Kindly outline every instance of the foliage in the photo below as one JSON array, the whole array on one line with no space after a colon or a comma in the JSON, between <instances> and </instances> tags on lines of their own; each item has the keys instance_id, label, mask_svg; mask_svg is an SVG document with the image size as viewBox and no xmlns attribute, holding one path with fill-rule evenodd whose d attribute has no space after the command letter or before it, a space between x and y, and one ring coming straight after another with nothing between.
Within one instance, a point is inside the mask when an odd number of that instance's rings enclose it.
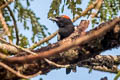
<instances>
[{"instance_id":1,"label":"foliage","mask_svg":"<svg viewBox=\"0 0 120 80\"><path fill-rule=\"evenodd\" d=\"M72 13L73 17L76 15L80 15L83 10L81 7L78 6L81 5L83 1L81 0L53 0L51 4L50 9L48 13L48 17L53 17L57 15L59 15L59 13L63 13L64 11L64 7L67 6L67 8L71 10L71 15ZM120 5L118 4L120 4L120 0L104 0L101 9L100 7L100 11L99 11L97 16L95 16L97 17L93 19L92 24L98 24L101 20L101 22L109 20L117 15L118 15L118 13L120 9ZM89 6L92 2L95 2L95 0L90 0L88 3ZM87 15L85 15L89 17L92 11L89 11Z\"/></svg>"},{"instance_id":2,"label":"foliage","mask_svg":"<svg viewBox=\"0 0 120 80\"><path fill-rule=\"evenodd\" d=\"M14 2L13 7L11 7L11 11L12 11L16 19L16 22L19 23L23 24L23 26L19 26L18 24L17 26L19 30L21 27L24 27L22 28L26 31L30 31L34 34L29 34L32 35L31 39L34 44L36 38L36 40L38 40L43 39L41 38L47 37L45 36L49 33L44 33L48 30L47 27L39 22L40 20L40 18L36 16L34 12L29 8L30 4L30 1L29 0L25 0L25 1L23 0L24 1L19 0L15 0L15 4ZM11 22L13 22L12 20L12 16L10 14L9 10L5 8L3 10L3 14L5 18L5 20L8 24L9 30L10 28L11 34L13 36L9 37L13 40L16 40L15 31L15 29L13 25L11 25ZM29 41L28 37L24 34L22 33L20 33L19 36L20 40L19 45L23 47L26 47L30 44ZM26 1L26 3L25 5L21 4L24 2ZM28 24L29 22L31 25L30 27ZM1 1L0 3L2 3ZM1 26L0 28L2 28ZM4 1L3 2L4 4Z\"/></svg>"},{"instance_id":3,"label":"foliage","mask_svg":"<svg viewBox=\"0 0 120 80\"><path fill-rule=\"evenodd\" d=\"M77 5L80 5L81 4L81 0L63 0L63 1L62 0L53 0L53 2L51 3L50 9L48 13L48 17L58 16L59 15L59 13L63 13L64 12L64 7L67 6L67 8L70 9L72 14L73 14L74 17L76 14L80 14L81 11L82 11L82 8L79 8L79 7L77 8ZM61 7L61 10L60 7ZM60 5L61 5L61 6ZM61 6L62 6L62 7Z\"/></svg>"}]
</instances>

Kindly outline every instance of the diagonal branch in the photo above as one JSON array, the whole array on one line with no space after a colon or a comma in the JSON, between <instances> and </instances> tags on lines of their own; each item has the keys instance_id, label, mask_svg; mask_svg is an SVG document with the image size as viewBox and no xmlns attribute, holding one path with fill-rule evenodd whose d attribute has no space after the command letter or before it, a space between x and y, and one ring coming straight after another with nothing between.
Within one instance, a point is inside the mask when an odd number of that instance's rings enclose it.
<instances>
[{"instance_id":1,"label":"diagonal branch","mask_svg":"<svg viewBox=\"0 0 120 80\"><path fill-rule=\"evenodd\" d=\"M16 45L20 44L19 43L19 32L17 26L16 20L14 15L12 11L8 5L7 7L8 11L9 11L11 16L13 20L15 30L16 36Z\"/></svg>"},{"instance_id":2,"label":"diagonal branch","mask_svg":"<svg viewBox=\"0 0 120 80\"><path fill-rule=\"evenodd\" d=\"M0 5L0 10L4 8L14 1L15 0L8 0L8 2L5 2L5 5L4 3L1 7Z\"/></svg>"},{"instance_id":3,"label":"diagonal branch","mask_svg":"<svg viewBox=\"0 0 120 80\"><path fill-rule=\"evenodd\" d=\"M36 53L31 51L28 49L26 49L22 47L15 45L11 43L6 42L4 39L0 38L0 41L6 44L8 44L17 48L28 53L32 54L33 55L38 55Z\"/></svg>"},{"instance_id":4,"label":"diagonal branch","mask_svg":"<svg viewBox=\"0 0 120 80\"><path fill-rule=\"evenodd\" d=\"M28 59L29 54L28 54L25 52L19 52L14 56L9 57L5 55L1 53L0 54L0 60L4 62L5 63L9 63L11 64L8 66L17 67L18 70L19 68L21 72L27 75L27 74L31 73L32 75L33 71L35 73L40 70L42 71L42 74L45 74L49 72L54 69L59 69L60 67L64 67L64 65L70 65L70 68L74 67L74 63L76 67L76 64L79 62L85 61L87 59L92 58L90 57L95 58L95 55L101 54L99 53L106 50L111 50L109 49L114 48L120 46L120 41L119 43L120 37L120 24L118 20L117 19L113 19L113 20L100 24L98 27L88 32L87 32L85 36L89 34L93 34L95 30L97 32L99 32L100 29L104 30L103 27L108 27L109 25L109 29L105 30L105 32L96 37L96 35L93 40L88 42L85 44L78 46L77 46L73 48L63 52L59 54L57 53L53 56L47 58L50 62L45 61L44 58L39 57L38 55L43 53L43 52L50 51L52 49L57 49L55 48L65 44L66 42L70 42L71 43L75 41L77 39L81 37L80 34L76 36L77 35L74 35L75 37L72 36L67 38L60 42L58 42L54 44L48 45L47 47L43 47L39 49L33 51L36 53L37 53L39 54L34 56L36 56L36 57ZM84 67L95 68L102 71L106 70L107 73L107 71L109 72L116 73L118 71L115 67L118 63L119 66L120 62L119 63L120 56L115 56L117 57L107 57L103 58L106 60L101 59L96 62L96 60L93 62L89 60L88 65L89 63L91 64L87 66L86 64L81 67ZM64 54L70 54L70 50L72 54L73 53L78 53L78 55L74 57L77 57L75 58L72 56L74 55L68 56L64 56ZM25 64L27 65L24 67L21 66L23 65L18 63L24 63L26 62L30 62ZM113 69L117 71L113 72L112 72L111 68L115 68ZM8 58L14 59L14 61L10 61L10 59ZM20 57L21 58L22 56L23 60L21 61ZM110 61L105 59L110 58ZM82 25L83 26L85 26L86 23ZM116 24L118 28L116 28L115 30ZM114 67L110 67L112 64ZM101 63L100 61L102 61L102 65ZM109 62L111 63L108 64L108 62ZM108 68L107 70L106 65ZM70 56L71 57L71 61L70 58ZM16 62L15 59L15 57L16 58ZM10 63L12 62L14 62L14 63ZM77 26L80 27L82 26ZM84 49L83 51L81 50ZM78 50L77 52L75 51ZM67 59L68 57L69 59ZM51 62L52 60L52 64ZM13 64L15 63L15 65ZM32 69L32 73L31 71ZM49 53L48 54L49 56ZM25 62L22 62L23 61ZM93 63L90 63L91 62ZM107 62L107 65L106 64ZM1 75L2 77L2 74Z\"/></svg>"},{"instance_id":5,"label":"diagonal branch","mask_svg":"<svg viewBox=\"0 0 120 80\"><path fill-rule=\"evenodd\" d=\"M77 16L73 19L72 18L72 22L74 22L80 18L82 16L86 15L88 12L89 11L95 7L99 0L96 0L96 1L89 5L81 14Z\"/></svg>"},{"instance_id":6,"label":"diagonal branch","mask_svg":"<svg viewBox=\"0 0 120 80\"><path fill-rule=\"evenodd\" d=\"M43 43L48 41L54 37L54 35L55 37L58 32L59 31L57 31L55 32L49 36L45 38L42 40L41 40L38 42L32 45L29 49L33 49L39 46Z\"/></svg>"},{"instance_id":7,"label":"diagonal branch","mask_svg":"<svg viewBox=\"0 0 120 80\"><path fill-rule=\"evenodd\" d=\"M74 40L70 41L67 41L67 39L65 43L64 39L62 43L62 41L59 42L59 46L58 44L57 47L51 49L46 51L40 52L38 53L40 54L33 56L35 55L30 55L18 57L9 57L5 59L4 60L8 62L23 63L36 60L46 58L54 55L67 50L76 46L85 44L86 43L101 36L102 36L111 29L114 28L115 24L119 22L120 20L120 18L117 18L113 19L114 20L107 22L109 23L103 24L101 24L99 29L97 30L91 31L83 36L79 37L73 41ZM87 55L90 55L90 53L87 53Z\"/></svg>"},{"instance_id":8,"label":"diagonal branch","mask_svg":"<svg viewBox=\"0 0 120 80\"><path fill-rule=\"evenodd\" d=\"M44 60L49 64L55 66L59 68L67 68L71 66L69 65L61 65L51 61L46 58Z\"/></svg>"},{"instance_id":9,"label":"diagonal branch","mask_svg":"<svg viewBox=\"0 0 120 80\"><path fill-rule=\"evenodd\" d=\"M91 16L93 18L96 16L98 12L102 5L103 0L98 0L97 4L95 8L95 12L92 13Z\"/></svg>"},{"instance_id":10,"label":"diagonal branch","mask_svg":"<svg viewBox=\"0 0 120 80\"><path fill-rule=\"evenodd\" d=\"M23 78L28 79L36 76L41 74L43 72L39 71L36 73L32 75L27 75L27 76L20 73L16 71L7 65L1 62L0 61L0 66L4 68L12 73L17 76Z\"/></svg>"}]
</instances>

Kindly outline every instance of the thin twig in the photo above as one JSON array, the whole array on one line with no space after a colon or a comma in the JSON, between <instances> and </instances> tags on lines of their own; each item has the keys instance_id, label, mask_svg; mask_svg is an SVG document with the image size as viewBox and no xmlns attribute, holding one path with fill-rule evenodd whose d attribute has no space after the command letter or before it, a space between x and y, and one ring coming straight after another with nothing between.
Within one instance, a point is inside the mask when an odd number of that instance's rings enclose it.
<instances>
[{"instance_id":1,"label":"thin twig","mask_svg":"<svg viewBox=\"0 0 120 80\"><path fill-rule=\"evenodd\" d=\"M80 18L82 16L86 15L88 12L89 11L94 8L96 4L97 4L99 0L97 0L91 4L79 15L72 19L72 22L74 22Z\"/></svg>"},{"instance_id":2,"label":"thin twig","mask_svg":"<svg viewBox=\"0 0 120 80\"><path fill-rule=\"evenodd\" d=\"M5 31L5 32L7 35L9 39L9 42L12 43L12 40L9 38L11 35L10 31L8 27L2 14L2 11L0 9L0 19L2 26Z\"/></svg>"},{"instance_id":3,"label":"thin twig","mask_svg":"<svg viewBox=\"0 0 120 80\"><path fill-rule=\"evenodd\" d=\"M39 46L43 43L51 39L55 36L57 36L55 35L59 32L57 31L55 32L49 36L45 38L42 40L41 40L38 42L32 45L29 49L33 49Z\"/></svg>"},{"instance_id":4,"label":"thin twig","mask_svg":"<svg viewBox=\"0 0 120 80\"><path fill-rule=\"evenodd\" d=\"M0 66L6 69L15 75L22 78L28 79L36 76L41 74L43 72L40 71L32 75L25 75L18 72L13 69L7 65L1 62L0 61Z\"/></svg>"},{"instance_id":5,"label":"thin twig","mask_svg":"<svg viewBox=\"0 0 120 80\"><path fill-rule=\"evenodd\" d=\"M7 7L8 11L9 11L11 16L13 20L15 30L16 36L16 45L20 44L19 43L19 32L17 26L16 20L14 15L12 11L8 5Z\"/></svg>"},{"instance_id":6,"label":"thin twig","mask_svg":"<svg viewBox=\"0 0 120 80\"><path fill-rule=\"evenodd\" d=\"M67 68L71 66L69 65L61 65L49 60L46 58L44 58L45 61L51 65L61 68Z\"/></svg>"},{"instance_id":7,"label":"thin twig","mask_svg":"<svg viewBox=\"0 0 120 80\"><path fill-rule=\"evenodd\" d=\"M28 53L35 55L38 55L36 53L31 51L28 49L26 49L22 47L15 45L11 43L6 42L4 39L0 38L0 42L1 41L4 43L8 44L17 48Z\"/></svg>"},{"instance_id":8,"label":"thin twig","mask_svg":"<svg viewBox=\"0 0 120 80\"><path fill-rule=\"evenodd\" d=\"M97 4L95 8L95 12L92 13L91 16L93 18L96 16L102 4L103 0L98 0Z\"/></svg>"},{"instance_id":9,"label":"thin twig","mask_svg":"<svg viewBox=\"0 0 120 80\"><path fill-rule=\"evenodd\" d=\"M0 9L3 9L4 8L14 1L15 0L7 0L9 1L5 2L6 3L1 6L0 5Z\"/></svg>"}]
</instances>

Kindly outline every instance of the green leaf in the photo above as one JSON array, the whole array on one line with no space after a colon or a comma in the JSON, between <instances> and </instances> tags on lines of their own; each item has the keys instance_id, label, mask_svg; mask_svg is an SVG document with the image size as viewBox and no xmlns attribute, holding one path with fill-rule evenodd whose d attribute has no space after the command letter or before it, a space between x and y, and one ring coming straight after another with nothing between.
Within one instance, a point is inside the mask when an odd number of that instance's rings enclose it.
<instances>
[{"instance_id":1,"label":"green leaf","mask_svg":"<svg viewBox=\"0 0 120 80\"><path fill-rule=\"evenodd\" d=\"M76 10L81 12L82 10L82 8L76 8L78 9Z\"/></svg>"},{"instance_id":2,"label":"green leaf","mask_svg":"<svg viewBox=\"0 0 120 80\"><path fill-rule=\"evenodd\" d=\"M27 6L30 6L30 4L29 0L26 0L27 4Z\"/></svg>"},{"instance_id":3,"label":"green leaf","mask_svg":"<svg viewBox=\"0 0 120 80\"><path fill-rule=\"evenodd\" d=\"M120 76L120 70L116 75L114 79L114 80L118 80L118 79Z\"/></svg>"},{"instance_id":4,"label":"green leaf","mask_svg":"<svg viewBox=\"0 0 120 80\"><path fill-rule=\"evenodd\" d=\"M10 16L6 16L5 19L5 21L11 21Z\"/></svg>"},{"instance_id":5,"label":"green leaf","mask_svg":"<svg viewBox=\"0 0 120 80\"><path fill-rule=\"evenodd\" d=\"M81 0L76 0L77 5L78 4L81 4Z\"/></svg>"},{"instance_id":6,"label":"green leaf","mask_svg":"<svg viewBox=\"0 0 120 80\"><path fill-rule=\"evenodd\" d=\"M92 67L90 68L88 73L90 74L92 71Z\"/></svg>"},{"instance_id":7,"label":"green leaf","mask_svg":"<svg viewBox=\"0 0 120 80\"><path fill-rule=\"evenodd\" d=\"M64 5L63 5L61 10L62 14L64 10Z\"/></svg>"}]
</instances>

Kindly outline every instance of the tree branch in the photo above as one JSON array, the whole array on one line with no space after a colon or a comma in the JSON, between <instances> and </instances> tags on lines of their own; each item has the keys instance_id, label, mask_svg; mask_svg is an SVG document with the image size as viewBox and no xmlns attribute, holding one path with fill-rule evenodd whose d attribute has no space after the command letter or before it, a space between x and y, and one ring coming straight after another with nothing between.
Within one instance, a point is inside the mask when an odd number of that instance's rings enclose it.
<instances>
[{"instance_id":1,"label":"tree branch","mask_svg":"<svg viewBox=\"0 0 120 80\"><path fill-rule=\"evenodd\" d=\"M5 4L1 6L0 5L0 10L4 8L14 1L15 0L8 0L8 2L5 2Z\"/></svg>"},{"instance_id":2,"label":"tree branch","mask_svg":"<svg viewBox=\"0 0 120 80\"><path fill-rule=\"evenodd\" d=\"M96 16L98 12L102 5L103 0L98 0L97 4L95 8L95 12L92 13L91 16L93 18Z\"/></svg>"},{"instance_id":3,"label":"tree branch","mask_svg":"<svg viewBox=\"0 0 120 80\"><path fill-rule=\"evenodd\" d=\"M67 68L71 66L69 65L61 65L51 61L46 58L43 59L49 64L55 66L59 68Z\"/></svg>"},{"instance_id":4,"label":"tree branch","mask_svg":"<svg viewBox=\"0 0 120 80\"><path fill-rule=\"evenodd\" d=\"M43 72L39 71L35 74L31 75L27 75L27 76L20 73L16 71L7 65L1 62L0 61L0 66L4 68L12 73L17 76L23 78L28 79L36 76L41 74Z\"/></svg>"},{"instance_id":5,"label":"tree branch","mask_svg":"<svg viewBox=\"0 0 120 80\"><path fill-rule=\"evenodd\" d=\"M13 44L11 43L6 42L4 39L0 38L0 41L6 44L8 44L17 48L25 52L29 53L33 55L38 55L36 53L24 48Z\"/></svg>"},{"instance_id":6,"label":"tree branch","mask_svg":"<svg viewBox=\"0 0 120 80\"><path fill-rule=\"evenodd\" d=\"M96 1L89 5L81 14L77 16L73 19L72 18L72 22L74 22L80 18L82 16L86 15L88 12L89 11L95 7L99 0L96 0Z\"/></svg>"},{"instance_id":7,"label":"tree branch","mask_svg":"<svg viewBox=\"0 0 120 80\"><path fill-rule=\"evenodd\" d=\"M5 32L7 35L9 39L9 42L12 43L12 40L9 38L11 35L10 31L3 17L1 10L0 11L0 20L2 24L2 26L5 31Z\"/></svg>"},{"instance_id":8,"label":"tree branch","mask_svg":"<svg viewBox=\"0 0 120 80\"><path fill-rule=\"evenodd\" d=\"M38 49L33 51L39 55L32 55L34 56L28 54L24 51L25 52L19 52L14 56L9 57L1 53L0 54L0 60L5 63L10 63L10 65L8 65L14 67L18 69L20 68L20 72L21 72L27 75L29 74L36 73L36 71L41 70L43 75L49 72L54 69L58 69L61 67L61 64L63 68L65 64L66 65L71 65L70 67L71 69L72 65L79 66L79 62L81 63L80 66L85 67L93 68L94 70L95 66L97 70L98 66L100 69L104 71L104 69L105 67L106 71L112 71L113 69L117 71L117 68L114 67L120 64L119 60L120 58L119 56L117 56L113 58L105 57L104 60L99 59L102 57L98 57L99 60L97 60L97 58L95 56L106 50L111 50L109 49L114 48L120 46L120 41L119 43L120 37L120 27L119 18L116 18L112 20L101 24L96 28L89 31L83 35L81 33L81 29L79 28L87 25L86 21L82 21L82 25L81 22L77 29L80 29L80 30L77 30L71 35L67 38L61 41L54 44L49 45L45 47ZM83 45L76 46L66 51L63 50L62 52L53 54L53 56L49 57L50 56L46 56L47 58L50 62L45 61L44 58L44 57L43 53L47 51L49 52L49 51L57 48L66 43L70 43L74 42L80 38L84 38L84 36L88 36L93 34L94 36L95 34L94 38L90 39L92 40L82 44ZM92 58L90 57L94 57L91 59L94 61L89 60L90 65L82 63L84 61L87 59ZM24 68L22 64L19 63L23 63L27 64L26 65ZM97 37L98 33L100 33L99 36L98 35ZM99 64L99 61L103 61L101 62ZM117 73L113 71L112 73ZM27 56L32 56L32 58L30 57ZM92 59L95 58L95 61ZM46 55L50 55L48 54L50 53L46 54ZM10 60L14 59L13 60L13 61ZM25 63L25 62L29 62L27 63ZM101 68L99 67L103 67L103 68ZM1 74L0 74L1 76L3 75ZM95 33L98 32L97 34ZM15 62L13 63L10 62ZM21 61L25 61L23 62ZM60 66L58 66L59 64ZM32 69L32 73L31 71ZM84 32L84 29L83 30Z\"/></svg>"},{"instance_id":9,"label":"tree branch","mask_svg":"<svg viewBox=\"0 0 120 80\"><path fill-rule=\"evenodd\" d=\"M111 69L106 68L108 67L102 66L95 66L91 67L88 65L84 65L81 67L84 67L92 69L99 71L107 72L114 73L118 73L120 70L118 69L116 69L116 65L115 67L114 65L115 68Z\"/></svg>"},{"instance_id":10,"label":"tree branch","mask_svg":"<svg viewBox=\"0 0 120 80\"><path fill-rule=\"evenodd\" d=\"M120 18L116 18L111 21L109 21L103 24L101 24L99 28L96 29L98 30L94 30L89 32L83 36L79 37L74 40L71 41L65 40L58 42L60 44L54 45L56 44L53 44L54 48L51 49L46 51L39 52L38 55L34 56L35 55L30 55L18 57L6 58L5 60L8 62L12 62L21 63L28 62L40 59L46 58L54 55L67 50L71 48L75 47L79 45L82 45L88 42L101 36L105 35L105 32L106 34L109 30L110 32L110 29L114 28L115 24L117 24L120 20ZM85 54L88 55L90 55L90 53ZM86 57L88 57L87 55Z\"/></svg>"},{"instance_id":11,"label":"tree branch","mask_svg":"<svg viewBox=\"0 0 120 80\"><path fill-rule=\"evenodd\" d=\"M38 42L34 44L29 48L30 50L35 48L39 46L43 43L50 40L51 39L55 36L57 36L55 35L59 32L57 31L55 32L49 36L45 38L42 40L41 40Z\"/></svg>"},{"instance_id":12,"label":"tree branch","mask_svg":"<svg viewBox=\"0 0 120 80\"><path fill-rule=\"evenodd\" d=\"M16 36L16 45L20 44L19 43L19 32L17 26L16 20L14 15L12 11L8 5L7 8L13 20L15 30Z\"/></svg>"},{"instance_id":13,"label":"tree branch","mask_svg":"<svg viewBox=\"0 0 120 80\"><path fill-rule=\"evenodd\" d=\"M78 62L78 63L75 64L80 67L84 67L96 70L101 71L114 73L118 73L120 70L119 71L118 66L120 63L120 58L119 54L118 56L104 55L99 55L95 56L94 58L92 58Z\"/></svg>"},{"instance_id":14,"label":"tree branch","mask_svg":"<svg viewBox=\"0 0 120 80\"><path fill-rule=\"evenodd\" d=\"M6 54L11 54L14 55L12 54L16 55L15 54L20 52L20 50L15 47L8 44L4 44L0 43L0 52L2 52Z\"/></svg>"}]
</instances>

